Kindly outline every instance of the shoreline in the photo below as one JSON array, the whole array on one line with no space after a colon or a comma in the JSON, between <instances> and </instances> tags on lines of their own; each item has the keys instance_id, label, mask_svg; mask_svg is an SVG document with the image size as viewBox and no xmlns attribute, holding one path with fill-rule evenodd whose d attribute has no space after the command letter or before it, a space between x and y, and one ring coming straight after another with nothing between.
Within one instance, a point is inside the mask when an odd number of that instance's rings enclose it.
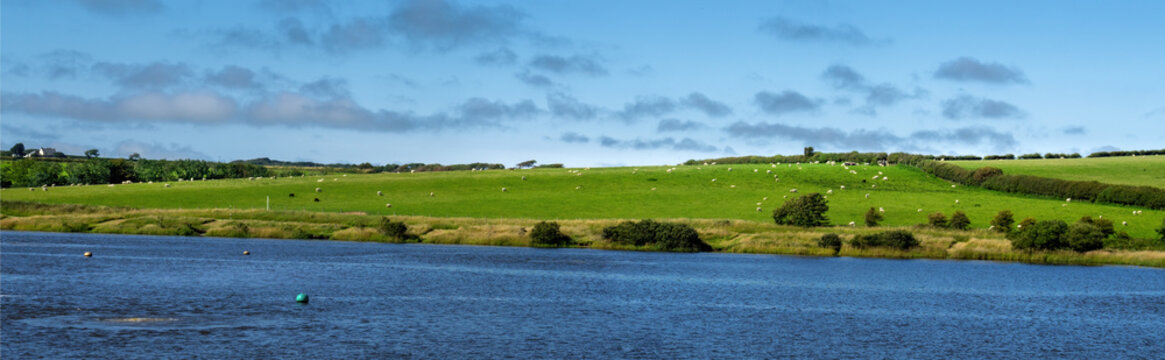
<instances>
[{"instance_id":1,"label":"shoreline","mask_svg":"<svg viewBox=\"0 0 1165 360\"><path fill-rule=\"evenodd\" d=\"M330 240L395 243L415 242L444 245L529 246L529 232L539 219L446 218L418 216L394 216L391 220L404 222L413 241L404 241L388 238L374 228L382 216L351 213L214 209L173 210L114 208L96 206L4 202L0 223L0 230L48 232L241 238ZM1067 251L1037 252L1014 251L1002 234L981 230L961 231L922 227L835 227L802 228L739 220L707 219L657 219L691 225L717 253L732 253L809 256L832 256L901 259L974 260L1062 265L1124 265L1165 268L1165 251L1145 250L1099 250L1083 253ZM564 233L572 237L575 245L570 247L606 250L659 251L649 247L638 247L615 244L601 238L602 229L630 219L575 219L556 220ZM873 233L895 229L912 232L922 245L908 250L881 248L858 249L847 244L852 235ZM825 233L836 233L846 240L839 253L817 246L817 239Z\"/></svg>"}]
</instances>

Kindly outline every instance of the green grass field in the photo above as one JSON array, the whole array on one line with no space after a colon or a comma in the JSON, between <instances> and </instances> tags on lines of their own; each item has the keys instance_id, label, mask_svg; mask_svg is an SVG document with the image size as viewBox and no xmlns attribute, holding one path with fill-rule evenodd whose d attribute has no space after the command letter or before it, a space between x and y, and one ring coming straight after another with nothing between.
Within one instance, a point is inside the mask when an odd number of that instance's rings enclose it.
<instances>
[{"instance_id":1,"label":"green grass field","mask_svg":"<svg viewBox=\"0 0 1165 360\"><path fill-rule=\"evenodd\" d=\"M1022 175L1030 175L1070 180L1089 181L1096 181L1104 183L1159 187L1165 189L1165 156L1141 156L1137 157L1115 157L1068 159L1003 160L965 161L950 161L950 163L969 169L974 169L985 166L992 166L1003 170L1005 174Z\"/></svg>"},{"instance_id":2,"label":"green grass field","mask_svg":"<svg viewBox=\"0 0 1165 360\"><path fill-rule=\"evenodd\" d=\"M82 204L155 209L264 209L269 196L271 210L353 212L380 215L506 219L637 219L647 218L730 219L771 223L771 212L787 198L814 192L827 193L830 209L827 215L834 225L862 224L862 216L870 207L883 208L886 226L906 226L924 223L928 213L940 211L948 215L959 209L967 213L974 227L983 229L998 211L1008 209L1015 213L1016 221L1029 216L1039 219L1061 219L1071 222L1083 216L1105 217L1136 238L1155 238L1165 211L1029 197L958 186L908 167L844 166L819 164L764 166L760 165L677 166L670 174L665 167L509 170L402 174L339 175L251 180L242 179L170 183L170 189L160 183L77 187L55 187L45 191L22 188L0 190L1 201L27 201L55 204ZM1099 159L1096 179L1110 183L1142 168L1159 175L1165 167L1165 156L1130 158L1082 159L1091 163ZM1035 167L1036 161L1002 161L1006 165ZM975 168L989 162L962 162ZM1133 216L1133 210L1143 210L1143 215ZM1065 160L1043 160L1052 163Z\"/></svg>"}]
</instances>

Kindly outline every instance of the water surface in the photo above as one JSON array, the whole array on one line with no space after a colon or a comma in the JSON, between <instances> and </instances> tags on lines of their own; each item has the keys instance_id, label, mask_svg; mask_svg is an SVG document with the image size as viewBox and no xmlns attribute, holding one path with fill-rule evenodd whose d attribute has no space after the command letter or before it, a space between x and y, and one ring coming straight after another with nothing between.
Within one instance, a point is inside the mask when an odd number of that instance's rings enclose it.
<instances>
[{"instance_id":1,"label":"water surface","mask_svg":"<svg viewBox=\"0 0 1165 360\"><path fill-rule=\"evenodd\" d=\"M0 358L37 358L604 358L1033 358L1159 358L1165 351L1165 270L1128 267L1044 266L987 262L625 252L588 250L382 244L345 242L4 232L0 236L0 305L3 313ZM308 305L293 302L300 291L312 296Z\"/></svg>"}]
</instances>

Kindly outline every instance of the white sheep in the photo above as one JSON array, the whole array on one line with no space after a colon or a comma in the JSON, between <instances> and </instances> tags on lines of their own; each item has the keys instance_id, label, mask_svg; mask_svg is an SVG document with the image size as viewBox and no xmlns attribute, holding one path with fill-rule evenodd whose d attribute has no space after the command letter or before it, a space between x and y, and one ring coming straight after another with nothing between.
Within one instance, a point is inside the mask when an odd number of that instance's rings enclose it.
<instances>
[{"instance_id":1,"label":"white sheep","mask_svg":"<svg viewBox=\"0 0 1165 360\"><path fill-rule=\"evenodd\" d=\"M957 198L955 201L956 204L959 204L960 202Z\"/></svg>"},{"instance_id":2,"label":"white sheep","mask_svg":"<svg viewBox=\"0 0 1165 360\"><path fill-rule=\"evenodd\" d=\"M885 212L884 208L880 207L878 208L879 212L883 213Z\"/></svg>"},{"instance_id":3,"label":"white sheep","mask_svg":"<svg viewBox=\"0 0 1165 360\"><path fill-rule=\"evenodd\" d=\"M923 210L922 208L918 208L917 211L917 212L921 213Z\"/></svg>"},{"instance_id":4,"label":"white sheep","mask_svg":"<svg viewBox=\"0 0 1165 360\"><path fill-rule=\"evenodd\" d=\"M766 170L766 174L770 174L773 172L770 170Z\"/></svg>"},{"instance_id":5,"label":"white sheep","mask_svg":"<svg viewBox=\"0 0 1165 360\"><path fill-rule=\"evenodd\" d=\"M716 182L717 180L718 179L715 178L711 179L711 182Z\"/></svg>"},{"instance_id":6,"label":"white sheep","mask_svg":"<svg viewBox=\"0 0 1165 360\"><path fill-rule=\"evenodd\" d=\"M876 175L877 176L874 176L871 178L875 180L879 178L880 177Z\"/></svg>"},{"instance_id":7,"label":"white sheep","mask_svg":"<svg viewBox=\"0 0 1165 360\"><path fill-rule=\"evenodd\" d=\"M762 204L762 202L757 202L756 204L757 206L761 206Z\"/></svg>"},{"instance_id":8,"label":"white sheep","mask_svg":"<svg viewBox=\"0 0 1165 360\"><path fill-rule=\"evenodd\" d=\"M767 201L768 199L768 197L764 197L763 196L762 201Z\"/></svg>"},{"instance_id":9,"label":"white sheep","mask_svg":"<svg viewBox=\"0 0 1165 360\"><path fill-rule=\"evenodd\" d=\"M734 188L737 186L735 185L730 185L730 188Z\"/></svg>"},{"instance_id":10,"label":"white sheep","mask_svg":"<svg viewBox=\"0 0 1165 360\"><path fill-rule=\"evenodd\" d=\"M386 204L387 209L388 208L390 208L393 206L391 205L393 204L390 203Z\"/></svg>"},{"instance_id":11,"label":"white sheep","mask_svg":"<svg viewBox=\"0 0 1165 360\"><path fill-rule=\"evenodd\" d=\"M1122 226L1127 226L1127 221L1122 221Z\"/></svg>"},{"instance_id":12,"label":"white sheep","mask_svg":"<svg viewBox=\"0 0 1165 360\"><path fill-rule=\"evenodd\" d=\"M577 187L574 189L579 190L581 189L581 186L575 186Z\"/></svg>"},{"instance_id":13,"label":"white sheep","mask_svg":"<svg viewBox=\"0 0 1165 360\"><path fill-rule=\"evenodd\" d=\"M883 176L881 180L884 181L888 180L888 177L884 176Z\"/></svg>"},{"instance_id":14,"label":"white sheep","mask_svg":"<svg viewBox=\"0 0 1165 360\"><path fill-rule=\"evenodd\" d=\"M827 189L827 194L832 194L833 192L832 188L831 190L830 188L828 191Z\"/></svg>"},{"instance_id":15,"label":"white sheep","mask_svg":"<svg viewBox=\"0 0 1165 360\"><path fill-rule=\"evenodd\" d=\"M848 227L849 226L853 227L856 226L856 223L853 221L852 221L848 223Z\"/></svg>"},{"instance_id":16,"label":"white sheep","mask_svg":"<svg viewBox=\"0 0 1165 360\"><path fill-rule=\"evenodd\" d=\"M844 190L846 188L845 185L841 185L840 188L842 190Z\"/></svg>"},{"instance_id":17,"label":"white sheep","mask_svg":"<svg viewBox=\"0 0 1165 360\"><path fill-rule=\"evenodd\" d=\"M652 186L651 191L655 191L656 189L657 188L653 187Z\"/></svg>"},{"instance_id":18,"label":"white sheep","mask_svg":"<svg viewBox=\"0 0 1165 360\"><path fill-rule=\"evenodd\" d=\"M318 182L324 182L324 180L325 179L321 178L316 181Z\"/></svg>"},{"instance_id":19,"label":"white sheep","mask_svg":"<svg viewBox=\"0 0 1165 360\"><path fill-rule=\"evenodd\" d=\"M527 178L526 176L522 176L521 179L522 180L524 181L528 179Z\"/></svg>"},{"instance_id":20,"label":"white sheep","mask_svg":"<svg viewBox=\"0 0 1165 360\"><path fill-rule=\"evenodd\" d=\"M435 193L434 192L430 192L429 195L429 197L435 197Z\"/></svg>"},{"instance_id":21,"label":"white sheep","mask_svg":"<svg viewBox=\"0 0 1165 360\"><path fill-rule=\"evenodd\" d=\"M377 191L377 195L379 196L383 196L383 195L382 191Z\"/></svg>"},{"instance_id":22,"label":"white sheep","mask_svg":"<svg viewBox=\"0 0 1165 360\"><path fill-rule=\"evenodd\" d=\"M508 191L507 188L503 187L501 189L502 192L506 192Z\"/></svg>"},{"instance_id":23,"label":"white sheep","mask_svg":"<svg viewBox=\"0 0 1165 360\"><path fill-rule=\"evenodd\" d=\"M754 169L754 173L756 173L760 171L758 169Z\"/></svg>"},{"instance_id":24,"label":"white sheep","mask_svg":"<svg viewBox=\"0 0 1165 360\"><path fill-rule=\"evenodd\" d=\"M322 189L317 187L316 189L315 187L315 192L320 193L318 192L322 192Z\"/></svg>"},{"instance_id":25,"label":"white sheep","mask_svg":"<svg viewBox=\"0 0 1165 360\"><path fill-rule=\"evenodd\" d=\"M1066 202L1069 202L1070 203L1072 199L1070 198L1066 198Z\"/></svg>"},{"instance_id":26,"label":"white sheep","mask_svg":"<svg viewBox=\"0 0 1165 360\"><path fill-rule=\"evenodd\" d=\"M952 183L951 188L956 188L956 186L957 185L953 184Z\"/></svg>"},{"instance_id":27,"label":"white sheep","mask_svg":"<svg viewBox=\"0 0 1165 360\"><path fill-rule=\"evenodd\" d=\"M730 172L732 171L732 168L730 167L726 170Z\"/></svg>"},{"instance_id":28,"label":"white sheep","mask_svg":"<svg viewBox=\"0 0 1165 360\"><path fill-rule=\"evenodd\" d=\"M756 210L757 212L761 212L762 210L762 208L761 207L757 207Z\"/></svg>"},{"instance_id":29,"label":"white sheep","mask_svg":"<svg viewBox=\"0 0 1165 360\"><path fill-rule=\"evenodd\" d=\"M869 199L870 198L870 194L868 193L866 193L865 196L866 199Z\"/></svg>"},{"instance_id":30,"label":"white sheep","mask_svg":"<svg viewBox=\"0 0 1165 360\"><path fill-rule=\"evenodd\" d=\"M789 192L792 193L797 193L798 190L794 188L792 189L790 189Z\"/></svg>"},{"instance_id":31,"label":"white sheep","mask_svg":"<svg viewBox=\"0 0 1165 360\"><path fill-rule=\"evenodd\" d=\"M878 175L883 175L883 173L884 172L880 171L879 170Z\"/></svg>"},{"instance_id":32,"label":"white sheep","mask_svg":"<svg viewBox=\"0 0 1165 360\"><path fill-rule=\"evenodd\" d=\"M170 188L171 186L171 185L167 183L165 184L164 185L165 188Z\"/></svg>"},{"instance_id":33,"label":"white sheep","mask_svg":"<svg viewBox=\"0 0 1165 360\"><path fill-rule=\"evenodd\" d=\"M872 184L871 187L872 188L876 188L877 186L876 184Z\"/></svg>"}]
</instances>

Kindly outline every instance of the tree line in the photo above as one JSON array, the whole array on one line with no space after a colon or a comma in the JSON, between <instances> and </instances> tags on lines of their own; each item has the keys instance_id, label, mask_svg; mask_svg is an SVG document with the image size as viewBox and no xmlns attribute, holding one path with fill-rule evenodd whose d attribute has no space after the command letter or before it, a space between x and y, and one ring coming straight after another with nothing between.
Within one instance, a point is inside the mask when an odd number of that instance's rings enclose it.
<instances>
[{"instance_id":1,"label":"tree line","mask_svg":"<svg viewBox=\"0 0 1165 360\"><path fill-rule=\"evenodd\" d=\"M260 177L271 176L272 172L263 166L238 162L226 163L197 160L138 160L93 158L83 161L65 162L42 161L34 159L23 159L0 164L0 187L28 187L62 185L103 184L122 183L128 181L137 182L160 181L176 181L180 179L218 179Z\"/></svg>"}]
</instances>

